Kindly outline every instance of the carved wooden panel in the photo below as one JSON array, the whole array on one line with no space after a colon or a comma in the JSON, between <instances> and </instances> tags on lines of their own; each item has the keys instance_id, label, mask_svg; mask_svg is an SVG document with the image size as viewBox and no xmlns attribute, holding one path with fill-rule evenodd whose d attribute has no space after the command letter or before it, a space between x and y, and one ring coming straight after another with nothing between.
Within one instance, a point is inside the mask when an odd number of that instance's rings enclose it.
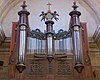
<instances>
[{"instance_id":1,"label":"carved wooden panel","mask_svg":"<svg viewBox=\"0 0 100 80\"><path fill-rule=\"evenodd\" d=\"M57 74L60 75L70 75L71 74L69 62L68 64L66 60L62 60L58 62L58 69Z\"/></svg>"},{"instance_id":2,"label":"carved wooden panel","mask_svg":"<svg viewBox=\"0 0 100 80\"><path fill-rule=\"evenodd\" d=\"M34 58L34 57L31 53L31 56L27 56L26 62L25 65L26 63L26 68L24 72L21 76L21 80L80 80L82 78L82 80L88 80L85 78L83 79L83 78L85 75L83 77L84 72L81 74L77 73L77 72L74 68L74 63L75 65L73 55L67 56L67 58L54 58L50 64L46 58ZM16 80L19 80L20 75L18 72L16 75ZM80 78L79 76L80 74ZM89 80L91 80L90 78Z\"/></svg>"},{"instance_id":3,"label":"carved wooden panel","mask_svg":"<svg viewBox=\"0 0 100 80\"><path fill-rule=\"evenodd\" d=\"M8 80L8 67L6 66L0 66L0 80Z\"/></svg>"},{"instance_id":4,"label":"carved wooden panel","mask_svg":"<svg viewBox=\"0 0 100 80\"><path fill-rule=\"evenodd\" d=\"M38 59L32 58L34 59L28 59L26 71L28 72L25 72L29 75L36 76L44 76L48 74L50 74L51 76L51 74L56 76L57 75L63 76L63 75L67 76L71 75L70 76L72 75L73 67L73 63L72 58L67 59L67 58L58 59L54 59L50 64L46 59Z\"/></svg>"},{"instance_id":5,"label":"carved wooden panel","mask_svg":"<svg viewBox=\"0 0 100 80\"><path fill-rule=\"evenodd\" d=\"M33 75L38 76L36 75L40 76L39 75L41 76L46 74L45 70L46 72L46 67L44 63L45 63L45 60L43 59L28 59L27 67L27 71L26 69L28 75L32 75L35 76Z\"/></svg>"},{"instance_id":6,"label":"carved wooden panel","mask_svg":"<svg viewBox=\"0 0 100 80\"><path fill-rule=\"evenodd\" d=\"M72 75L73 67L73 63L72 58L68 59L67 58L64 58L56 60L56 75L65 76L67 76Z\"/></svg>"}]
</instances>

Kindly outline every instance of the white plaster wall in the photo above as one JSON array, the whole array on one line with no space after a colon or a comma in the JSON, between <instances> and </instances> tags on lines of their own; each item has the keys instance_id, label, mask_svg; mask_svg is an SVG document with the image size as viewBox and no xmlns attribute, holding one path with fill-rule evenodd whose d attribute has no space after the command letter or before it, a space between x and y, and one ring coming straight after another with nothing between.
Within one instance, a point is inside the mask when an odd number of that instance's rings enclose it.
<instances>
[{"instance_id":1,"label":"white plaster wall","mask_svg":"<svg viewBox=\"0 0 100 80\"><path fill-rule=\"evenodd\" d=\"M62 28L62 29L67 30L68 30L68 26L70 18L69 13L72 9L72 6L71 8L73 1L74 0L58 0L60 1L56 0L26 0L28 8L27 6L27 10L30 12L29 21L29 27L30 25L31 29L35 29L38 28L42 30L43 32L45 28L45 24L42 20L42 22L40 21L41 19L39 16L42 11L46 12L48 9L47 5L46 5L48 2L49 1L52 3L51 10L54 11L56 10L59 14L60 15L59 17L59 21L56 22L55 20L54 29L57 31ZM18 21L18 17L17 12L21 10L20 5L23 3L21 2L11 9L5 17L5 18L2 23L3 28L6 35L6 36L10 37L11 36L12 22ZM78 11L79 10L82 14L81 17L81 21L87 22L88 32L88 36L91 37L95 30L97 26L95 21L91 14L87 11L88 10L84 8L81 4L77 3L79 7Z\"/></svg>"}]
</instances>

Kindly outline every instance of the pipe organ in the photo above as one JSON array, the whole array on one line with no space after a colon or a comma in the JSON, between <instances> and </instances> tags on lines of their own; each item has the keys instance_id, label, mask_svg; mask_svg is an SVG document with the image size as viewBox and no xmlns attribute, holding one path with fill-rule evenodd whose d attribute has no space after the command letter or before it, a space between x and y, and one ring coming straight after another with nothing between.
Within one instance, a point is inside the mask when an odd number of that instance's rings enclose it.
<instances>
[{"instance_id":1,"label":"pipe organ","mask_svg":"<svg viewBox=\"0 0 100 80\"><path fill-rule=\"evenodd\" d=\"M46 26L46 30L43 32L39 29L38 28L33 30L30 29L28 22L28 16L30 13L24 8L28 6L24 2L22 6L21 4L22 10L18 12L19 17L19 21L17 22L13 22L12 30L11 49L10 51L11 53L9 61L9 70L13 72L11 74L9 71L9 78L15 80L58 80L92 80L92 71L90 59L89 55L89 51L87 39L87 32L86 27L86 23L84 23L80 22L80 18L78 17L82 14L78 11L77 12L77 7L78 7L74 1L73 9L69 14L71 17L69 27L69 31L60 29L57 33L53 28L54 20L59 20L58 17L59 16L57 12L56 11L52 12L50 9L50 3L46 4L48 5L48 10L45 14L45 12L41 12L40 17L42 17L41 21L45 21Z\"/></svg>"},{"instance_id":2,"label":"pipe organ","mask_svg":"<svg viewBox=\"0 0 100 80\"><path fill-rule=\"evenodd\" d=\"M28 54L35 54L33 53L42 54L46 54L46 35L38 29L30 31L27 40L28 38L27 43L27 50ZM71 34L67 35L69 33L67 31L59 30L58 33L55 33L53 39L54 37L54 44L53 42L54 47L53 45L54 49L54 53L58 53L57 54L62 52L65 53L72 52L72 38ZM48 49L49 47L48 52L52 52L52 39L51 35L48 35L48 39L47 37L48 43Z\"/></svg>"}]
</instances>

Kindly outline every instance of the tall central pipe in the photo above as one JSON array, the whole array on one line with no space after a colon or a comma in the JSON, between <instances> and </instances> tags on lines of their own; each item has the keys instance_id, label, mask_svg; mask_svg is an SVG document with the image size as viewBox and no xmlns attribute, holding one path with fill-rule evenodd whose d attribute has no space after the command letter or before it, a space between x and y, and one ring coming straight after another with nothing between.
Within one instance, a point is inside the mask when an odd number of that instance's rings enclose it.
<instances>
[{"instance_id":1,"label":"tall central pipe","mask_svg":"<svg viewBox=\"0 0 100 80\"><path fill-rule=\"evenodd\" d=\"M54 51L54 47L53 34L53 26L54 22L49 20L50 21L46 21L45 23L46 25L46 50L48 51L46 51L48 55L48 56L52 55L52 54Z\"/></svg>"},{"instance_id":2,"label":"tall central pipe","mask_svg":"<svg viewBox=\"0 0 100 80\"><path fill-rule=\"evenodd\" d=\"M41 12L43 13L39 15L42 16L41 22L43 20L44 20L46 25L46 33L45 31L46 37L46 48L47 58L50 63L53 58L54 46L54 41L53 36L54 38L54 32L53 27L54 21L51 19L55 19L57 21L58 20L57 16L59 16L55 10L53 13L52 13L50 9L50 7L51 3L46 4L48 5L48 9L47 13ZM46 20L46 21L45 22L45 20Z\"/></svg>"}]
</instances>

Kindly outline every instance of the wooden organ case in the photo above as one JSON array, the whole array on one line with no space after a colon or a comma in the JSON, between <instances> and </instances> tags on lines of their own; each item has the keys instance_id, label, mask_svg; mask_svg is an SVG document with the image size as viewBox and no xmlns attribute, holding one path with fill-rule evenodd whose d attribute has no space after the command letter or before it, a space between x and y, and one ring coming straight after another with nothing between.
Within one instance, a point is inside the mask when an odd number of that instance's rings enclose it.
<instances>
[{"instance_id":1,"label":"wooden organ case","mask_svg":"<svg viewBox=\"0 0 100 80\"><path fill-rule=\"evenodd\" d=\"M39 30L40 29L31 30L29 27L28 22L28 18L29 12L25 9L26 5L24 1L22 6L21 4L22 9L23 8L19 13L18 11L19 18L19 22L13 22L12 25L12 33L11 42L10 53L9 64L9 80L92 80L92 71L90 58L89 53L89 49L87 37L87 32L86 23L80 22L79 21L79 17L81 14L80 12L76 10L78 6L77 6L75 2L74 3L73 7L74 9L69 15L71 16L69 28L68 32L61 29L56 34L54 30L53 31L53 26L54 22L52 19L58 20L56 11L55 10L53 14L50 9L46 12L48 13L41 12L43 13L39 16L42 16L42 19L40 20L44 20L46 25L46 29L44 33ZM48 5L50 6L50 2Z\"/></svg>"}]
</instances>

